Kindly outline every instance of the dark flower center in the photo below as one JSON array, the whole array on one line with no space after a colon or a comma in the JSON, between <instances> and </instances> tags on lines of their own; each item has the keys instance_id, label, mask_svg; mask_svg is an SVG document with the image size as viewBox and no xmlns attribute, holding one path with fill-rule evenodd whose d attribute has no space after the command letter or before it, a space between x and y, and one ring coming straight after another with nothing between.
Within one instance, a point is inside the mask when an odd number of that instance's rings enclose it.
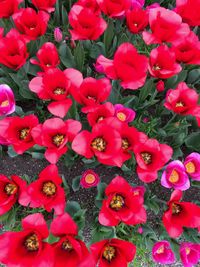
<instances>
[{"instance_id":1,"label":"dark flower center","mask_svg":"<svg viewBox=\"0 0 200 267\"><path fill-rule=\"evenodd\" d=\"M91 146L95 149L101 152L105 151L106 147L106 142L103 138L99 137L98 137L96 138L92 141L92 142Z\"/></svg>"},{"instance_id":2,"label":"dark flower center","mask_svg":"<svg viewBox=\"0 0 200 267\"><path fill-rule=\"evenodd\" d=\"M115 256L116 252L115 248L111 246L109 246L109 245L105 247L103 252L103 256L106 260L110 262L111 261L112 261Z\"/></svg>"},{"instance_id":3,"label":"dark flower center","mask_svg":"<svg viewBox=\"0 0 200 267\"><path fill-rule=\"evenodd\" d=\"M130 145L128 140L129 139L125 138L123 139L122 140L122 149L126 150L127 149L128 149Z\"/></svg>"},{"instance_id":4,"label":"dark flower center","mask_svg":"<svg viewBox=\"0 0 200 267\"><path fill-rule=\"evenodd\" d=\"M151 163L152 163L152 155L150 153L146 152L142 152L141 155L142 158L145 164L147 165Z\"/></svg>"},{"instance_id":5,"label":"dark flower center","mask_svg":"<svg viewBox=\"0 0 200 267\"><path fill-rule=\"evenodd\" d=\"M110 203L110 206L112 209L117 211L123 208L125 204L124 198L120 195L118 195L116 194L112 199Z\"/></svg>"},{"instance_id":6,"label":"dark flower center","mask_svg":"<svg viewBox=\"0 0 200 267\"><path fill-rule=\"evenodd\" d=\"M31 234L33 235L29 235L26 239L24 244L27 250L29 251L33 251L33 252L38 250L39 248L39 240L36 234Z\"/></svg>"},{"instance_id":7,"label":"dark flower center","mask_svg":"<svg viewBox=\"0 0 200 267\"><path fill-rule=\"evenodd\" d=\"M30 130L30 128L24 128L20 130L19 137L21 140L25 140L29 134Z\"/></svg>"},{"instance_id":8,"label":"dark flower center","mask_svg":"<svg viewBox=\"0 0 200 267\"><path fill-rule=\"evenodd\" d=\"M153 70L157 70L155 71L161 70L161 67L157 64L153 66Z\"/></svg>"},{"instance_id":9,"label":"dark flower center","mask_svg":"<svg viewBox=\"0 0 200 267\"><path fill-rule=\"evenodd\" d=\"M62 244L62 249L68 251L72 251L73 250L73 246L72 245L68 239L66 239Z\"/></svg>"},{"instance_id":10,"label":"dark flower center","mask_svg":"<svg viewBox=\"0 0 200 267\"><path fill-rule=\"evenodd\" d=\"M57 95L64 95L66 91L65 90L64 88L57 88L54 90L54 94Z\"/></svg>"},{"instance_id":11,"label":"dark flower center","mask_svg":"<svg viewBox=\"0 0 200 267\"><path fill-rule=\"evenodd\" d=\"M6 184L6 185L4 189L7 195L10 195L8 196L15 194L17 190L17 186L13 184L10 183Z\"/></svg>"},{"instance_id":12,"label":"dark flower center","mask_svg":"<svg viewBox=\"0 0 200 267\"><path fill-rule=\"evenodd\" d=\"M58 135L53 136L53 143L58 147L63 144L65 136L61 134L56 134Z\"/></svg>"},{"instance_id":13,"label":"dark flower center","mask_svg":"<svg viewBox=\"0 0 200 267\"><path fill-rule=\"evenodd\" d=\"M172 206L172 214L175 215L180 214L181 210L182 212L182 207L178 204L173 203Z\"/></svg>"},{"instance_id":14,"label":"dark flower center","mask_svg":"<svg viewBox=\"0 0 200 267\"><path fill-rule=\"evenodd\" d=\"M184 107L186 105L184 103L180 101L181 102L177 102L175 106L178 107Z\"/></svg>"},{"instance_id":15,"label":"dark flower center","mask_svg":"<svg viewBox=\"0 0 200 267\"><path fill-rule=\"evenodd\" d=\"M55 195L55 194L57 190L56 186L53 182L49 181L50 182L46 182L43 184L42 191L46 196L51 196Z\"/></svg>"}]
</instances>

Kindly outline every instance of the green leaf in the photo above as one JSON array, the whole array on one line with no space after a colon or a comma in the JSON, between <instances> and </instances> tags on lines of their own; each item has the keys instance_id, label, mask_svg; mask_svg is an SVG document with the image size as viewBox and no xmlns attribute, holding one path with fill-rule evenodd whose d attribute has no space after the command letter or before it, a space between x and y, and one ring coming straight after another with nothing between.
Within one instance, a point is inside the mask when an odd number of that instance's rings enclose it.
<instances>
[{"instance_id":1,"label":"green leaf","mask_svg":"<svg viewBox=\"0 0 200 267\"><path fill-rule=\"evenodd\" d=\"M93 43L93 44L90 50L90 57L96 60L98 56L102 54L103 55L105 55L105 48L104 43L99 42L97 43Z\"/></svg>"},{"instance_id":2,"label":"green leaf","mask_svg":"<svg viewBox=\"0 0 200 267\"><path fill-rule=\"evenodd\" d=\"M107 186L107 184L105 183L99 183L97 187L98 192L96 198L95 203L97 207L101 207L102 200L103 200L105 195L104 194L105 189Z\"/></svg>"},{"instance_id":3,"label":"green leaf","mask_svg":"<svg viewBox=\"0 0 200 267\"><path fill-rule=\"evenodd\" d=\"M59 48L59 53L61 60L65 67L70 68L74 68L75 66L74 56L72 54L70 49L67 45L66 43L62 43Z\"/></svg>"},{"instance_id":4,"label":"green leaf","mask_svg":"<svg viewBox=\"0 0 200 267\"><path fill-rule=\"evenodd\" d=\"M114 27L113 20L109 20L109 23L107 28L104 34L104 41L106 53L107 53L109 49L111 44L112 44L112 40L114 36Z\"/></svg>"},{"instance_id":5,"label":"green leaf","mask_svg":"<svg viewBox=\"0 0 200 267\"><path fill-rule=\"evenodd\" d=\"M74 192L78 191L80 187L80 180L81 176L76 176L78 177L73 178L72 183L72 188Z\"/></svg>"},{"instance_id":6,"label":"green leaf","mask_svg":"<svg viewBox=\"0 0 200 267\"><path fill-rule=\"evenodd\" d=\"M153 90L155 90L155 86L153 80L154 79L151 79L147 81L145 85L145 86L140 89L139 97L139 101L140 103L144 101Z\"/></svg>"},{"instance_id":7,"label":"green leaf","mask_svg":"<svg viewBox=\"0 0 200 267\"><path fill-rule=\"evenodd\" d=\"M77 211L78 212L80 209L81 211L81 208L78 202L74 201L67 201L67 203L66 212L67 212L73 217Z\"/></svg>"},{"instance_id":8,"label":"green leaf","mask_svg":"<svg viewBox=\"0 0 200 267\"><path fill-rule=\"evenodd\" d=\"M200 137L200 132L195 132L191 134L186 138L185 143L187 147L194 151L200 152L200 141L199 143Z\"/></svg>"},{"instance_id":9,"label":"green leaf","mask_svg":"<svg viewBox=\"0 0 200 267\"><path fill-rule=\"evenodd\" d=\"M191 70L188 75L187 79L187 83L192 84L194 84L198 82L199 80L200 82L200 69L193 69L195 70Z\"/></svg>"},{"instance_id":10,"label":"green leaf","mask_svg":"<svg viewBox=\"0 0 200 267\"><path fill-rule=\"evenodd\" d=\"M13 158L14 157L18 156L18 155L14 150L12 146L9 146L8 149L7 154L8 152L9 157Z\"/></svg>"},{"instance_id":11,"label":"green leaf","mask_svg":"<svg viewBox=\"0 0 200 267\"><path fill-rule=\"evenodd\" d=\"M92 238L91 243L94 243L102 240L103 239L109 239L114 237L115 236L115 232L113 227L98 226L93 229L92 230Z\"/></svg>"},{"instance_id":12,"label":"green leaf","mask_svg":"<svg viewBox=\"0 0 200 267\"><path fill-rule=\"evenodd\" d=\"M81 71L82 71L85 59L85 54L82 44L79 42L75 49L74 56L75 61L77 69Z\"/></svg>"}]
</instances>

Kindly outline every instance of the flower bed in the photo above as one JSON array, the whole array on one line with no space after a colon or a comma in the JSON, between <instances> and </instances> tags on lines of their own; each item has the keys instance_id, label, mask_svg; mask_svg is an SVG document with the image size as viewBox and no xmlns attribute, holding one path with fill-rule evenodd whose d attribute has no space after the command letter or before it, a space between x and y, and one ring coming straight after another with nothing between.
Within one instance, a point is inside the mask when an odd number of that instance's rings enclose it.
<instances>
[{"instance_id":1,"label":"flower bed","mask_svg":"<svg viewBox=\"0 0 200 267\"><path fill-rule=\"evenodd\" d=\"M181 266L194 266L200 259L200 197L199 193L200 169L200 107L199 103L200 59L200 42L198 38L200 21L200 0L161 1L154 4L154 1L122 0L114 2L107 0L80 0L76 2L31 0L33 1L8 0L0 3L0 65L0 139L2 159L2 170L0 176L0 218L2 233L0 237L0 263L10 266L66 266L75 267L140 266L175 265L181 262Z\"/></svg>"}]
</instances>

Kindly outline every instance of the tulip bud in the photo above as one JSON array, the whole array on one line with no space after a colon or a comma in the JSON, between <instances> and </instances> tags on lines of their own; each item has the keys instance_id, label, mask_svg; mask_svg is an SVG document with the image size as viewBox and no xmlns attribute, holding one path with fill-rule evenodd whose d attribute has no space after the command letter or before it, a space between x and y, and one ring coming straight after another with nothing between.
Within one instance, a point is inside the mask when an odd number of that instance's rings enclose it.
<instances>
[{"instance_id":1,"label":"tulip bud","mask_svg":"<svg viewBox=\"0 0 200 267\"><path fill-rule=\"evenodd\" d=\"M63 35L61 29L58 27L57 26L54 30L54 38L56 42L60 43L63 39Z\"/></svg>"}]
</instances>

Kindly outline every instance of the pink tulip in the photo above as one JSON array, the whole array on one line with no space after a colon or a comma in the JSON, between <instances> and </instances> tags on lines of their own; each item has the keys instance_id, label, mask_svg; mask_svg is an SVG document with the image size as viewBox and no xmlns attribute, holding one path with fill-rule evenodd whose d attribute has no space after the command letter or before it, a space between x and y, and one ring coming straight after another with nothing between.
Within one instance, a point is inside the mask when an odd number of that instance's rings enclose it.
<instances>
[{"instance_id":1,"label":"pink tulip","mask_svg":"<svg viewBox=\"0 0 200 267\"><path fill-rule=\"evenodd\" d=\"M13 113L15 110L15 100L13 92L9 86L5 84L1 84L0 87L0 116L4 116Z\"/></svg>"},{"instance_id":2,"label":"pink tulip","mask_svg":"<svg viewBox=\"0 0 200 267\"><path fill-rule=\"evenodd\" d=\"M182 191L187 190L190 186L190 182L187 173L185 172L185 168L182 162L178 160L175 160L168 164L165 171L163 173L161 179L161 185L167 188L172 188L177 189Z\"/></svg>"},{"instance_id":3,"label":"pink tulip","mask_svg":"<svg viewBox=\"0 0 200 267\"><path fill-rule=\"evenodd\" d=\"M57 26L54 30L54 37L55 41L59 43L62 42L63 38L63 35L61 29L58 27Z\"/></svg>"},{"instance_id":4,"label":"pink tulip","mask_svg":"<svg viewBox=\"0 0 200 267\"><path fill-rule=\"evenodd\" d=\"M132 2L131 7L134 8L140 8L144 6L145 2L145 0L131 0L131 4Z\"/></svg>"},{"instance_id":5,"label":"pink tulip","mask_svg":"<svg viewBox=\"0 0 200 267\"><path fill-rule=\"evenodd\" d=\"M82 176L80 182L81 186L85 188L88 188L97 186L100 181L100 179L99 175L92 170L90 169L89 169L85 171Z\"/></svg>"},{"instance_id":6,"label":"pink tulip","mask_svg":"<svg viewBox=\"0 0 200 267\"><path fill-rule=\"evenodd\" d=\"M127 108L124 106L120 104L117 104L114 106L115 110L115 117L117 117L120 121L128 123L133 121L136 115L136 113L133 109Z\"/></svg>"},{"instance_id":7,"label":"pink tulip","mask_svg":"<svg viewBox=\"0 0 200 267\"><path fill-rule=\"evenodd\" d=\"M198 244L186 242L185 242L181 244L180 249L180 254L181 260L183 264L184 267L191 267L196 266L196 265L200 259L200 245Z\"/></svg>"},{"instance_id":8,"label":"pink tulip","mask_svg":"<svg viewBox=\"0 0 200 267\"><path fill-rule=\"evenodd\" d=\"M154 244L152 251L152 256L154 261L161 264L172 264L176 261L175 256L170 246L170 243L168 241L162 240L164 241L160 241Z\"/></svg>"},{"instance_id":9,"label":"pink tulip","mask_svg":"<svg viewBox=\"0 0 200 267\"><path fill-rule=\"evenodd\" d=\"M185 167L186 171L191 177L194 180L200 181L200 154L195 152L192 153L186 157L185 161L184 162Z\"/></svg>"},{"instance_id":10,"label":"pink tulip","mask_svg":"<svg viewBox=\"0 0 200 267\"><path fill-rule=\"evenodd\" d=\"M139 227L137 231L140 235L141 234L143 233L143 228L141 227Z\"/></svg>"},{"instance_id":11,"label":"pink tulip","mask_svg":"<svg viewBox=\"0 0 200 267\"><path fill-rule=\"evenodd\" d=\"M144 186L135 186L137 187L132 187L134 197L135 196L139 196L144 197L144 195L146 190Z\"/></svg>"}]
</instances>

